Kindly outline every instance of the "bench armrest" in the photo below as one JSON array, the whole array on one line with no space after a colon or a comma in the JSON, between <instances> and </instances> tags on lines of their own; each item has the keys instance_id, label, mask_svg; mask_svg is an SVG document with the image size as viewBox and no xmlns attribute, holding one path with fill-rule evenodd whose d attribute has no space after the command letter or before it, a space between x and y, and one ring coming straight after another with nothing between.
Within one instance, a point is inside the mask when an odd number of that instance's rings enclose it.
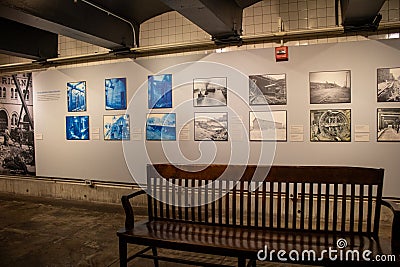
<instances>
[{"instance_id":1,"label":"bench armrest","mask_svg":"<svg viewBox=\"0 0 400 267\"><path fill-rule=\"evenodd\" d=\"M133 209L130 203L130 199L143 194L147 194L145 190L139 190L141 191L137 191L131 194L122 196L121 199L122 205L124 209L126 217L125 220L125 230L128 231L133 229L134 227L134 216Z\"/></svg>"},{"instance_id":2,"label":"bench armrest","mask_svg":"<svg viewBox=\"0 0 400 267\"><path fill-rule=\"evenodd\" d=\"M400 226L400 202L397 201L387 200L382 199L382 204L387 207L390 208L393 213L392 233L392 244L400 248L400 230L399 232Z\"/></svg>"}]
</instances>

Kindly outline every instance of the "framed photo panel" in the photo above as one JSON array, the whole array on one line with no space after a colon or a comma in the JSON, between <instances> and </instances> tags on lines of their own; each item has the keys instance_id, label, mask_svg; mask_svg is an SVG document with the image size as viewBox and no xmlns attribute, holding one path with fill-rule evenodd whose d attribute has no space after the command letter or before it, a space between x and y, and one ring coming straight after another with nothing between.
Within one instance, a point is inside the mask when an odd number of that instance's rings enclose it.
<instances>
[{"instance_id":1,"label":"framed photo panel","mask_svg":"<svg viewBox=\"0 0 400 267\"><path fill-rule=\"evenodd\" d=\"M105 80L105 106L106 110L125 110L127 107L127 101L126 78L111 78Z\"/></svg>"},{"instance_id":2,"label":"framed photo panel","mask_svg":"<svg viewBox=\"0 0 400 267\"><path fill-rule=\"evenodd\" d=\"M89 116L67 116L66 119L66 139L69 140L89 140Z\"/></svg>"},{"instance_id":3,"label":"framed photo panel","mask_svg":"<svg viewBox=\"0 0 400 267\"><path fill-rule=\"evenodd\" d=\"M381 68L377 70L377 102L400 102L400 68Z\"/></svg>"},{"instance_id":4,"label":"framed photo panel","mask_svg":"<svg viewBox=\"0 0 400 267\"><path fill-rule=\"evenodd\" d=\"M400 108L379 108L377 111L377 142L400 142Z\"/></svg>"},{"instance_id":5,"label":"framed photo panel","mask_svg":"<svg viewBox=\"0 0 400 267\"><path fill-rule=\"evenodd\" d=\"M336 110L310 110L310 141L315 142L351 142L351 109L338 109Z\"/></svg>"},{"instance_id":6,"label":"framed photo panel","mask_svg":"<svg viewBox=\"0 0 400 267\"><path fill-rule=\"evenodd\" d=\"M219 106L227 106L227 77L214 77L212 78L197 78L193 80L193 105L196 107Z\"/></svg>"},{"instance_id":7,"label":"framed photo panel","mask_svg":"<svg viewBox=\"0 0 400 267\"><path fill-rule=\"evenodd\" d=\"M148 76L148 109L159 108L172 108L172 74L164 74L160 75L154 75Z\"/></svg>"},{"instance_id":8,"label":"framed photo panel","mask_svg":"<svg viewBox=\"0 0 400 267\"><path fill-rule=\"evenodd\" d=\"M130 133L129 114L124 114L126 115L104 115L103 118L103 122L104 140L129 140L130 138Z\"/></svg>"},{"instance_id":9,"label":"framed photo panel","mask_svg":"<svg viewBox=\"0 0 400 267\"><path fill-rule=\"evenodd\" d=\"M147 113L146 130L146 140L153 141L176 141L176 113Z\"/></svg>"},{"instance_id":10,"label":"framed photo panel","mask_svg":"<svg viewBox=\"0 0 400 267\"><path fill-rule=\"evenodd\" d=\"M351 79L350 70L344 70L340 71L331 71L311 72L309 73L310 91L310 104L319 104L342 103L351 103Z\"/></svg>"},{"instance_id":11,"label":"framed photo panel","mask_svg":"<svg viewBox=\"0 0 400 267\"><path fill-rule=\"evenodd\" d=\"M249 137L250 141L287 141L287 111L272 111L268 112L260 111L251 111L249 114Z\"/></svg>"},{"instance_id":12,"label":"framed photo panel","mask_svg":"<svg viewBox=\"0 0 400 267\"><path fill-rule=\"evenodd\" d=\"M86 111L86 83L85 81L81 81L79 82L68 82L67 85L67 100L68 112L75 112Z\"/></svg>"},{"instance_id":13,"label":"framed photo panel","mask_svg":"<svg viewBox=\"0 0 400 267\"><path fill-rule=\"evenodd\" d=\"M266 74L262 75L249 75L249 105L265 105L267 104L272 105L286 105L287 103L286 75L287 74Z\"/></svg>"},{"instance_id":14,"label":"framed photo panel","mask_svg":"<svg viewBox=\"0 0 400 267\"><path fill-rule=\"evenodd\" d=\"M206 141L204 140L213 141L228 141L228 112L215 112L213 113L195 113L194 122L194 133L195 141Z\"/></svg>"}]
</instances>

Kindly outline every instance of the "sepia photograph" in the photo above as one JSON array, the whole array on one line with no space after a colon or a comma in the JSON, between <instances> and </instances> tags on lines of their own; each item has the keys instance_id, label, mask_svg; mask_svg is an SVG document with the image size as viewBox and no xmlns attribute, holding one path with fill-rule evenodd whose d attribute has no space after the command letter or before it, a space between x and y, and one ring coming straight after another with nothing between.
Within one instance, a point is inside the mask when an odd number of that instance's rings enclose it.
<instances>
[{"instance_id":1,"label":"sepia photograph","mask_svg":"<svg viewBox=\"0 0 400 267\"><path fill-rule=\"evenodd\" d=\"M337 110L310 110L310 141L315 142L351 142L351 109L339 109Z\"/></svg>"},{"instance_id":2,"label":"sepia photograph","mask_svg":"<svg viewBox=\"0 0 400 267\"><path fill-rule=\"evenodd\" d=\"M379 108L377 111L377 142L400 142L400 108Z\"/></svg>"},{"instance_id":3,"label":"sepia photograph","mask_svg":"<svg viewBox=\"0 0 400 267\"><path fill-rule=\"evenodd\" d=\"M382 68L377 70L377 102L400 102L400 68Z\"/></svg>"},{"instance_id":4,"label":"sepia photograph","mask_svg":"<svg viewBox=\"0 0 400 267\"><path fill-rule=\"evenodd\" d=\"M112 78L110 79L106 79L105 82L105 104L106 110L125 110L127 106L126 101L127 94L126 87L126 78Z\"/></svg>"},{"instance_id":5,"label":"sepia photograph","mask_svg":"<svg viewBox=\"0 0 400 267\"><path fill-rule=\"evenodd\" d=\"M286 74L266 74L264 75L249 75L249 105L265 105L267 104L272 105L287 105Z\"/></svg>"},{"instance_id":6,"label":"sepia photograph","mask_svg":"<svg viewBox=\"0 0 400 267\"><path fill-rule=\"evenodd\" d=\"M176 141L176 113L151 113L147 114L146 129L146 140L153 141Z\"/></svg>"},{"instance_id":7,"label":"sepia photograph","mask_svg":"<svg viewBox=\"0 0 400 267\"><path fill-rule=\"evenodd\" d=\"M67 98L68 112L75 112L86 111L86 83L85 81L81 81L79 82L68 82L67 85Z\"/></svg>"},{"instance_id":8,"label":"sepia photograph","mask_svg":"<svg viewBox=\"0 0 400 267\"><path fill-rule=\"evenodd\" d=\"M104 128L103 126L104 132L104 140L129 140L130 138L129 113L124 115L104 115L103 120Z\"/></svg>"},{"instance_id":9,"label":"sepia photograph","mask_svg":"<svg viewBox=\"0 0 400 267\"><path fill-rule=\"evenodd\" d=\"M228 141L228 112L216 112L214 113L195 113L194 123L194 127L195 141L203 141L207 140L214 141Z\"/></svg>"},{"instance_id":10,"label":"sepia photograph","mask_svg":"<svg viewBox=\"0 0 400 267\"><path fill-rule=\"evenodd\" d=\"M89 140L89 116L67 116L66 119L66 136L67 140Z\"/></svg>"},{"instance_id":11,"label":"sepia photograph","mask_svg":"<svg viewBox=\"0 0 400 267\"><path fill-rule=\"evenodd\" d=\"M273 111L267 112L261 111L249 112L249 135L250 141L287 141L287 111Z\"/></svg>"},{"instance_id":12,"label":"sepia photograph","mask_svg":"<svg viewBox=\"0 0 400 267\"><path fill-rule=\"evenodd\" d=\"M350 70L344 70L342 71L334 71L312 72L309 73L310 89L310 103L313 104L345 103L351 103L351 79Z\"/></svg>"},{"instance_id":13,"label":"sepia photograph","mask_svg":"<svg viewBox=\"0 0 400 267\"><path fill-rule=\"evenodd\" d=\"M227 77L215 77L213 78L198 78L193 80L193 104L195 107L208 106L227 106Z\"/></svg>"},{"instance_id":14,"label":"sepia photograph","mask_svg":"<svg viewBox=\"0 0 400 267\"><path fill-rule=\"evenodd\" d=\"M152 75L148 76L148 109L159 108L172 108L172 74L165 74L161 75Z\"/></svg>"}]
</instances>

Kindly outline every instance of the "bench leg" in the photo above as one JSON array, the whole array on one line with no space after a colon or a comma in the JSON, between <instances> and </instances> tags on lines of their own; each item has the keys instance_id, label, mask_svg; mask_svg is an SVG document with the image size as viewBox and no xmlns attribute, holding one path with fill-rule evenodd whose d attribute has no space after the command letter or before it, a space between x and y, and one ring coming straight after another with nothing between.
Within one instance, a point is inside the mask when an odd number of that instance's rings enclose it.
<instances>
[{"instance_id":1,"label":"bench leg","mask_svg":"<svg viewBox=\"0 0 400 267\"><path fill-rule=\"evenodd\" d=\"M246 259L244 258L238 258L238 267L246 267Z\"/></svg>"},{"instance_id":2,"label":"bench leg","mask_svg":"<svg viewBox=\"0 0 400 267\"><path fill-rule=\"evenodd\" d=\"M256 267L256 260L252 259L251 261L250 259L247 266L250 267Z\"/></svg>"},{"instance_id":3,"label":"bench leg","mask_svg":"<svg viewBox=\"0 0 400 267\"><path fill-rule=\"evenodd\" d=\"M120 267L126 267L127 265L127 243L120 238L119 241L119 253Z\"/></svg>"},{"instance_id":4,"label":"bench leg","mask_svg":"<svg viewBox=\"0 0 400 267\"><path fill-rule=\"evenodd\" d=\"M158 256L157 249L156 247L152 247L153 256L156 257ZM158 260L157 258L154 258L154 265L155 267L159 267Z\"/></svg>"}]
</instances>

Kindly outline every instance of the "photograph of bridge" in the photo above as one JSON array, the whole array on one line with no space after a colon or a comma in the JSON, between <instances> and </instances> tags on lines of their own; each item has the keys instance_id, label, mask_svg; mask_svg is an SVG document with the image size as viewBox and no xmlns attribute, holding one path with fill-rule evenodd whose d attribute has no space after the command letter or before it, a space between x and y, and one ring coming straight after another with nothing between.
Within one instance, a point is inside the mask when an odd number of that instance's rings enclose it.
<instances>
[{"instance_id":1,"label":"photograph of bridge","mask_svg":"<svg viewBox=\"0 0 400 267\"><path fill-rule=\"evenodd\" d=\"M310 103L313 104L345 103L351 103L351 79L350 70L344 70L342 71L334 71L312 72L309 73L310 91Z\"/></svg>"},{"instance_id":2,"label":"photograph of bridge","mask_svg":"<svg viewBox=\"0 0 400 267\"><path fill-rule=\"evenodd\" d=\"M379 108L377 111L377 142L389 142L393 141L400 142L400 108Z\"/></svg>"},{"instance_id":3,"label":"photograph of bridge","mask_svg":"<svg viewBox=\"0 0 400 267\"><path fill-rule=\"evenodd\" d=\"M400 68L382 68L377 70L377 102L400 102Z\"/></svg>"}]
</instances>

